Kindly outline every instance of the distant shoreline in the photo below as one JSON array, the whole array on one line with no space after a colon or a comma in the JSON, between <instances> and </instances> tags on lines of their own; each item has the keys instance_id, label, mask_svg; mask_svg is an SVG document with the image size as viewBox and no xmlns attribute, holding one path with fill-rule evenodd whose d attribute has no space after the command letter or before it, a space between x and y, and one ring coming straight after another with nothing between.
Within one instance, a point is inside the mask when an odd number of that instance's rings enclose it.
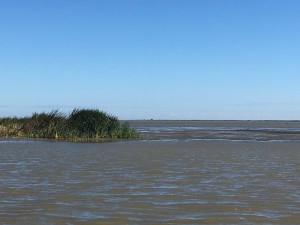
<instances>
[{"instance_id":1,"label":"distant shoreline","mask_svg":"<svg viewBox=\"0 0 300 225\"><path fill-rule=\"evenodd\" d=\"M165 126L172 127L212 127L245 128L300 128L300 120L127 120L131 127L135 128L142 127L161 127Z\"/></svg>"}]
</instances>

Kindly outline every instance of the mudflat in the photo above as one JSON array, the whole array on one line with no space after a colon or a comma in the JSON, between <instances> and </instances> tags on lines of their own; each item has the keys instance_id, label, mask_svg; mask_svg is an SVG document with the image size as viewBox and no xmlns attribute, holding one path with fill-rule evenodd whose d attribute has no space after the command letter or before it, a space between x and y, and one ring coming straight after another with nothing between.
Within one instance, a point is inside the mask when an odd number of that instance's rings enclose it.
<instances>
[{"instance_id":1,"label":"mudflat","mask_svg":"<svg viewBox=\"0 0 300 225\"><path fill-rule=\"evenodd\" d=\"M155 140L185 140L189 139L198 140L244 140L267 141L294 140L293 141L300 140L300 121L212 121L190 120L137 120L135 121L130 121L130 125L141 132L144 139Z\"/></svg>"}]
</instances>

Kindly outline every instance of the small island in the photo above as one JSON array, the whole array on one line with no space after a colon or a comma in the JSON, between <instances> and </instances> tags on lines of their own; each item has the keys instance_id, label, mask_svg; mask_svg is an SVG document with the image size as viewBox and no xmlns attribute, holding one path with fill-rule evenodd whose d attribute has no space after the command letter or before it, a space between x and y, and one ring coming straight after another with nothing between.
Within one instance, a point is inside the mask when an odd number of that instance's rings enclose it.
<instances>
[{"instance_id":1,"label":"small island","mask_svg":"<svg viewBox=\"0 0 300 225\"><path fill-rule=\"evenodd\" d=\"M29 117L8 117L0 118L0 138L28 138L51 139L84 142L98 142L122 139L139 139L140 137L139 133L135 130L131 128L127 122L121 123L118 118L100 110L96 109L75 109L68 115L62 113L57 110L54 110L48 113L44 112L40 113L34 113Z\"/></svg>"}]
</instances>

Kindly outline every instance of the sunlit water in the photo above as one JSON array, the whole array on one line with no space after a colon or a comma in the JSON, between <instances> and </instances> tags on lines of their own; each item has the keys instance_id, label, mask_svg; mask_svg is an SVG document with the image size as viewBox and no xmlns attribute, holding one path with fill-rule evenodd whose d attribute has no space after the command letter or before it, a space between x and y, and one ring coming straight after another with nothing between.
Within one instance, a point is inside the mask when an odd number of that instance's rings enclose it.
<instances>
[{"instance_id":1,"label":"sunlit water","mask_svg":"<svg viewBox=\"0 0 300 225\"><path fill-rule=\"evenodd\" d=\"M224 141L146 141L93 144L85 144L62 142L52 142L0 141L0 224L300 224L300 142L246 142Z\"/></svg>"}]
</instances>

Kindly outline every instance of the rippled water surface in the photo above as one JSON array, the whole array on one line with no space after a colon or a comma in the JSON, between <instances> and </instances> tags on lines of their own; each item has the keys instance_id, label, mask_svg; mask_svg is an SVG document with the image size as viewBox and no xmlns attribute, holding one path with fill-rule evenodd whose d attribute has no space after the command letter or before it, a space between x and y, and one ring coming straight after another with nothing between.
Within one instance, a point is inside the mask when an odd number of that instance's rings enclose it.
<instances>
[{"instance_id":1,"label":"rippled water surface","mask_svg":"<svg viewBox=\"0 0 300 225\"><path fill-rule=\"evenodd\" d=\"M296 142L198 141L146 141L93 144L85 144L62 142L41 142L0 141L0 224L7 224L300 224L300 143Z\"/></svg>"}]
</instances>

